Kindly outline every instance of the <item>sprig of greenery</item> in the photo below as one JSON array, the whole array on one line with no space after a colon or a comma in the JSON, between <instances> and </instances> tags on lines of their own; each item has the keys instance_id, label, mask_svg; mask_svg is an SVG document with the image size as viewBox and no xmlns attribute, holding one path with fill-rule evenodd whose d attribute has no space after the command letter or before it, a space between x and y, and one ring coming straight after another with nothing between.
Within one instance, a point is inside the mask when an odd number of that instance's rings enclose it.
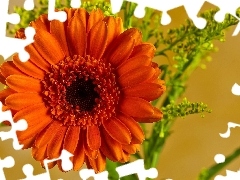
<instances>
[{"instance_id":1,"label":"sprig of greenery","mask_svg":"<svg viewBox=\"0 0 240 180\"><path fill-rule=\"evenodd\" d=\"M144 156L146 168L156 167L160 153L167 138L171 133L170 134L170 129L176 118L184 118L188 115L193 114L200 114L202 118L204 117L204 113L210 113L211 111L208 107L207 105L202 102L197 102L193 103L187 100L187 98L184 98L181 103L177 104L173 101L170 102L166 107L162 107L161 109L163 113L163 119L155 124L151 136L145 140L144 145L145 143L144 150Z\"/></svg>"},{"instance_id":2,"label":"sprig of greenery","mask_svg":"<svg viewBox=\"0 0 240 180\"><path fill-rule=\"evenodd\" d=\"M177 104L176 103L181 97L186 88L187 81L194 70L201 64L204 59L208 59L209 53L214 52L215 48L213 44L213 40L225 41L225 30L232 26L237 24L238 20L228 14L222 23L217 23L213 18L217 10L212 10L204 12L201 16L207 20L208 24L202 31L196 28L192 21L188 20L178 28L171 29L164 33L159 23L161 18L161 13L152 9L146 8L145 17L140 20L133 16L136 4L129 2L124 2L122 8L124 19L124 28L136 27L141 30L143 37L143 41L152 41L157 49L155 56L158 57L163 56L169 59L169 64L160 64L160 68L162 71L161 79L165 80L167 88L166 95L152 103L157 107L162 109L163 115L163 119L159 122L155 123L152 131L149 137L144 141L143 146L144 155L146 168L155 167L159 160L159 156L164 145L171 132L171 127L177 118L184 118L188 115L193 114L200 114L202 118L205 113L209 113L210 111L205 103L191 103L185 97L181 103ZM48 0L39 0L39 6L32 11L27 11L19 7L15 7L15 12L21 15L21 22L12 29L8 31L13 34L20 28L24 28L28 26L30 21L32 21L41 15L47 13L48 7ZM102 9L107 16L112 15L110 4L107 1L100 0L89 2L83 2L82 5L87 11L97 8ZM219 165L215 165L208 170L204 170L199 177L211 177L215 173L219 171ZM113 162L108 161L107 166L110 176L114 179L116 176L113 169L119 165ZM70 0L56 0L56 8L60 9L66 7L70 7ZM238 151L231 156L231 160L238 156ZM129 176L128 179L136 179L136 176ZM168 52L173 52L173 57L169 56ZM139 154L136 154L136 158L140 158ZM229 162L227 157L226 161ZM207 180L207 178L203 179L202 180Z\"/></svg>"},{"instance_id":3,"label":"sprig of greenery","mask_svg":"<svg viewBox=\"0 0 240 180\"><path fill-rule=\"evenodd\" d=\"M14 7L14 12L19 14L21 18L21 19L20 23L16 25L12 28L10 29L9 27L8 32L11 34L15 34L18 29L27 27L31 21L33 21L38 18L41 14L47 14L48 12L48 0L38 0L38 4L40 4L32 10L30 11L25 10L23 7ZM103 0L98 0L96 1L91 2L89 1L84 1L81 5L81 7L85 8L88 12L92 11L93 9L97 9L97 8L101 9L104 13L105 16L116 16L112 12L110 3ZM55 5L56 9L70 8L71 6L70 7L71 0L63 0L65 1L60 0L56 0L56 4Z\"/></svg>"},{"instance_id":4,"label":"sprig of greenery","mask_svg":"<svg viewBox=\"0 0 240 180\"><path fill-rule=\"evenodd\" d=\"M205 168L201 171L199 175L198 180L209 180L221 170L227 165L237 158L238 157L240 156L240 147L238 148L231 154L225 158L225 162L223 163L215 164L211 166L211 167L207 169L208 168Z\"/></svg>"},{"instance_id":5,"label":"sprig of greenery","mask_svg":"<svg viewBox=\"0 0 240 180\"><path fill-rule=\"evenodd\" d=\"M140 21L134 21L133 13L135 9L132 9L128 15L124 18L128 18L127 22L131 22L131 26L140 28L143 33L143 40L148 41L151 39L155 40L154 44L157 49L156 56L166 56L171 62L167 64L161 64L160 68L162 71L161 79L165 79L167 90L165 97L153 102L157 107L161 107L165 117L159 122L155 124L152 133L147 140L145 140L143 145L144 149L145 164L147 168L156 167L160 153L167 139L171 133L170 130L177 117L184 117L187 115L194 113L200 113L202 117L204 112L211 112L206 109L207 105L195 103L185 102L180 105L173 105L172 102L177 101L185 91L187 81L194 70L205 60L209 60L210 58L209 54L216 50L213 44L214 39L221 42L225 42L225 32L228 28L237 24L238 20L230 15L227 15L222 23L216 22L213 17L218 10L209 10L200 15L208 21L207 26L202 30L196 28L192 21L186 19L186 23L180 26L179 28L171 29L166 33L163 32L159 24L161 16L158 12L150 9L146 9L146 16ZM174 54L172 58L168 56L168 52L173 52ZM187 110L190 106L199 108Z\"/></svg>"}]
</instances>

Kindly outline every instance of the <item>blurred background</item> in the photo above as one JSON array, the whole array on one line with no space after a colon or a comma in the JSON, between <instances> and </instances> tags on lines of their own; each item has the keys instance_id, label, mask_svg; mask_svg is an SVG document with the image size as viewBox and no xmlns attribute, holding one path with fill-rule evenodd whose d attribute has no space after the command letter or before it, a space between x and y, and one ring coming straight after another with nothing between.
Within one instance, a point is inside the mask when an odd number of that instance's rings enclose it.
<instances>
[{"instance_id":1,"label":"blurred background","mask_svg":"<svg viewBox=\"0 0 240 180\"><path fill-rule=\"evenodd\" d=\"M182 97L187 97L190 102L205 102L212 111L210 114L205 114L205 118L201 118L200 115L192 115L188 116L184 119L178 118L172 129L172 134L168 140L160 157L159 164L157 168L159 174L157 179L162 180L168 178L175 180L195 180L202 169L215 163L214 158L215 154L223 154L226 156L231 153L240 146L240 128L231 129L231 136L226 139L221 138L219 134L226 132L228 122L240 123L240 97L232 94L231 89L234 83L240 84L240 52L239 47L240 39L240 35L232 37L234 27L226 33L226 42L214 42L218 48L218 52L212 54L212 61L206 63L206 69L197 68L190 78L186 91ZM33 166L35 175L46 172L31 156L31 150L15 151L12 147L12 140L5 141L0 141L0 158L2 159L10 155L14 157L15 161L15 167L8 169L4 169L7 180L12 180L26 178L22 171L22 166L28 163ZM163 27L166 29L179 26L187 17L184 7L181 7L176 9L169 11L172 21L170 25ZM78 172L71 171L67 173L61 173L56 166L50 171L51 179L54 180L61 178L65 180L72 179L80 179ZM239 170L240 166L240 158L238 158L225 169L221 171L221 175L226 175L226 169L233 171ZM10 0L10 10L15 6L23 6L23 0ZM205 3L201 11L215 7ZM165 59L158 59L159 62L167 60ZM7 127L3 129L7 132Z\"/></svg>"}]
</instances>

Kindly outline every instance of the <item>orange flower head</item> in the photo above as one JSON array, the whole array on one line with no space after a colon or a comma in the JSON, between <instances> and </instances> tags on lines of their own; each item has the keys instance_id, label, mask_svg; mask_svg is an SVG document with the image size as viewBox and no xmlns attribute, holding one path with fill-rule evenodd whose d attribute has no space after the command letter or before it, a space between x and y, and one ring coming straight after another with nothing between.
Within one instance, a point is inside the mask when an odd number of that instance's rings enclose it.
<instances>
[{"instance_id":1,"label":"orange flower head","mask_svg":"<svg viewBox=\"0 0 240 180\"><path fill-rule=\"evenodd\" d=\"M158 79L160 72L156 63L151 62L156 48L151 43L143 43L141 34L137 29L133 28L123 31L121 18L105 17L101 10L93 10L90 14L81 8L79 9L65 9L68 18L64 23L56 20L49 21L46 15L42 15L36 20L30 24L36 31L33 43L25 48L30 55L30 59L23 64L17 55L13 55L13 61L4 62L1 67L0 76L0 81L8 87L0 92L0 98L6 109L10 109L13 113L15 122L24 118L28 124L28 130L16 132L20 143L24 144L24 148L32 148L32 155L36 160L41 162L45 159L58 158L63 148L73 154L72 161L74 170L79 170L85 161L88 168L92 168L97 172L104 171L107 158L113 161L122 162L128 161L130 154L136 153L144 139L144 134L138 122L155 122L162 118L162 112L151 105L150 101L160 97L165 90L164 82ZM20 29L16 34L16 38L25 38L24 30ZM61 162L56 162L49 165L49 169L57 163L62 171Z\"/></svg>"}]
</instances>

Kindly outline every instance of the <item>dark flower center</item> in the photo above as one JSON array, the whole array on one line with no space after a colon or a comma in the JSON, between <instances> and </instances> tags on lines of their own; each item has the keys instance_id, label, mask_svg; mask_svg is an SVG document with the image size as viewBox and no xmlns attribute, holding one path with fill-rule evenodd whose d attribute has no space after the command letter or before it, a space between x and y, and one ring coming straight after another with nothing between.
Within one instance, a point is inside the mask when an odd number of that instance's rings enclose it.
<instances>
[{"instance_id":1,"label":"dark flower center","mask_svg":"<svg viewBox=\"0 0 240 180\"><path fill-rule=\"evenodd\" d=\"M68 103L74 106L79 106L80 110L83 111L91 111L94 107L96 104L95 99L98 98L99 98L99 94L94 90L96 87L93 83L94 82L90 79L86 81L82 78L77 78L75 82L74 80L71 85L67 87L66 88L66 99Z\"/></svg>"},{"instance_id":2,"label":"dark flower center","mask_svg":"<svg viewBox=\"0 0 240 180\"><path fill-rule=\"evenodd\" d=\"M115 72L110 63L108 63L103 59L96 59L90 56L83 57L76 55L72 57L67 57L59 62L58 64L52 65L48 73L45 74L44 80L42 80L43 90L42 88L43 99L49 109L49 111L53 120L61 121L63 125L67 125L80 126L84 128L93 124L97 125L101 125L103 120L107 120L116 115L116 111L120 95L120 90L116 82L116 77Z\"/></svg>"}]
</instances>

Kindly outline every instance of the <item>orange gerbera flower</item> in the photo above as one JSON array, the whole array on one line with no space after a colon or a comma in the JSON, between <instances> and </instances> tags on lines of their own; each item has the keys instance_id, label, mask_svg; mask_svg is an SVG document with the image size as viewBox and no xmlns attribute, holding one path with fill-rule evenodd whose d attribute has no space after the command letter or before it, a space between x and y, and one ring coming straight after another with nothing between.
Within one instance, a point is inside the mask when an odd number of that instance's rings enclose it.
<instances>
[{"instance_id":1,"label":"orange gerbera flower","mask_svg":"<svg viewBox=\"0 0 240 180\"><path fill-rule=\"evenodd\" d=\"M144 134L138 122L155 122L162 118L162 112L149 103L159 97L164 92L165 88L162 81L158 79L160 72L156 63L151 62L155 51L153 44L142 42L141 32L134 28L123 31L121 18L105 17L100 10L94 10L89 14L83 9L65 9L68 19L63 23L56 20L48 21L47 15L42 15L30 25L36 29L35 42L25 48L30 55L29 61L22 63L17 55L13 55L13 61L9 61L2 64L0 81L9 87L0 92L0 97L6 108L12 110L15 122L23 118L28 122L28 130L17 132L18 140L26 148L32 147L32 154L35 159L41 162L46 158L51 159L59 157L61 150L65 149L74 155L72 159L74 170L79 170L85 161L89 169L93 168L97 173L105 169L106 158L113 161L124 162L128 161L130 154L136 153L144 139ZM23 28L16 33L16 38L25 38ZM49 168L53 167L57 163L61 170L61 162L54 162Z\"/></svg>"}]
</instances>

